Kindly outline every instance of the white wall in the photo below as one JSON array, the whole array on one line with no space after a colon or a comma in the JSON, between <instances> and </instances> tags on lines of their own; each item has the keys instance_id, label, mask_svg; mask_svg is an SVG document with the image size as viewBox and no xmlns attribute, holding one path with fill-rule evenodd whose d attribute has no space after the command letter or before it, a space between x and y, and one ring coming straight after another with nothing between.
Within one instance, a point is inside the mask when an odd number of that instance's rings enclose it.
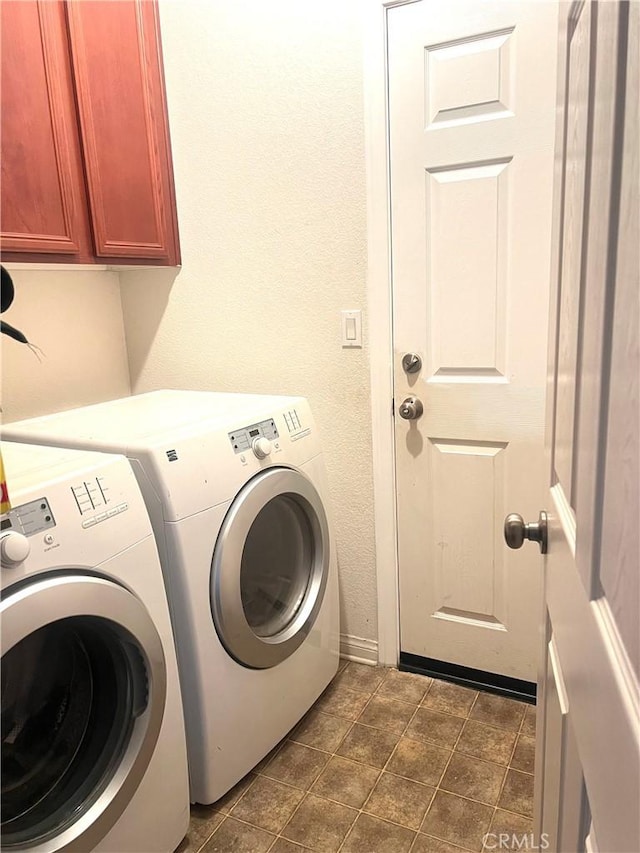
<instances>
[{"instance_id":1,"label":"white wall","mask_svg":"<svg viewBox=\"0 0 640 853\"><path fill-rule=\"evenodd\" d=\"M121 274L122 297L133 392L162 387L301 394L310 398L326 451L337 535L343 605L342 633L371 640L377 633L373 528L368 351L340 349L339 310L365 306L366 212L362 80L361 12L359 0L328 0L312 3L295 0L179 0L161 0L161 21L183 264L181 272L138 271Z\"/></svg>"},{"instance_id":2,"label":"white wall","mask_svg":"<svg viewBox=\"0 0 640 853\"><path fill-rule=\"evenodd\" d=\"M21 330L30 341L42 349L41 362L28 347L1 335L2 373L2 421L7 422L128 395L130 388L118 275L104 270L26 269L7 264L15 287L14 303L2 316L2 320Z\"/></svg>"}]
</instances>

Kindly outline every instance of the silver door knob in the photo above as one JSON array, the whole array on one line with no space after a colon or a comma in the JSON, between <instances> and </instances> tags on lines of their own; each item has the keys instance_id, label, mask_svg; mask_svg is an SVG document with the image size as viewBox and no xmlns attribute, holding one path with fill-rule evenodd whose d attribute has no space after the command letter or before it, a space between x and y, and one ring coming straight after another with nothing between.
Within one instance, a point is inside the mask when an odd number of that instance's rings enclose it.
<instances>
[{"instance_id":1,"label":"silver door knob","mask_svg":"<svg viewBox=\"0 0 640 853\"><path fill-rule=\"evenodd\" d=\"M411 374L418 372L422 366L422 359L418 354L410 352L405 354L402 359L402 367L405 372Z\"/></svg>"},{"instance_id":2,"label":"silver door knob","mask_svg":"<svg viewBox=\"0 0 640 853\"><path fill-rule=\"evenodd\" d=\"M547 554L548 536L547 513L543 511L540 511L538 522L532 523L525 523L521 515L516 513L512 513L506 516L504 524L504 536L507 546L513 549L519 549L523 544L525 539L539 543L541 554Z\"/></svg>"},{"instance_id":3,"label":"silver door knob","mask_svg":"<svg viewBox=\"0 0 640 853\"><path fill-rule=\"evenodd\" d=\"M423 404L416 396L410 396L403 400L399 407L399 413L401 418L408 420L413 420L419 418L423 413Z\"/></svg>"}]
</instances>

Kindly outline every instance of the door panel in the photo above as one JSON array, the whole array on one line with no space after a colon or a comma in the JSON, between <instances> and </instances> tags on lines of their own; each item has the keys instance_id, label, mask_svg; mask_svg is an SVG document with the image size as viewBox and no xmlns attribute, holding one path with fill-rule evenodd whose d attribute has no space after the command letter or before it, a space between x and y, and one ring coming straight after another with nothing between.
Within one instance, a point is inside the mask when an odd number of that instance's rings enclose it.
<instances>
[{"instance_id":1,"label":"door panel","mask_svg":"<svg viewBox=\"0 0 640 853\"><path fill-rule=\"evenodd\" d=\"M67 253L72 260L86 259L91 252L84 192L84 179L76 122L73 84L67 50L67 39L64 4L60 2L1 3L2 63L1 85L2 103L2 253Z\"/></svg>"},{"instance_id":2,"label":"door panel","mask_svg":"<svg viewBox=\"0 0 640 853\"><path fill-rule=\"evenodd\" d=\"M132 0L115 3L104 0L100 2L68 4L69 34L78 99L78 111L87 172L87 181L96 257L154 259L174 266L180 262L160 45L157 3Z\"/></svg>"},{"instance_id":3,"label":"door panel","mask_svg":"<svg viewBox=\"0 0 640 853\"><path fill-rule=\"evenodd\" d=\"M507 509L536 515L544 494L543 437L553 151L557 8L554 4L423 0L389 10L389 66L397 496L399 543L401 650L410 653L530 681L535 680L540 591L540 561L533 552L522 559L506 551L501 536L502 522ZM413 393L424 402L424 415L407 423L397 415L400 400ZM424 361L419 374L404 375L400 361L404 352L418 352Z\"/></svg>"},{"instance_id":4,"label":"door panel","mask_svg":"<svg viewBox=\"0 0 640 853\"><path fill-rule=\"evenodd\" d=\"M537 815L537 831L557 839L557 850L637 851L640 847L640 693L637 664L640 653L638 621L638 533L640 477L638 415L638 377L640 373L638 259L638 106L640 25L637 4L578 2L561 6L556 197L554 208L553 294L550 338L548 439L550 454L548 507L550 511L549 551L545 561L545 600L549 616L548 632L553 641L555 682L563 682L568 715L555 750L546 747L544 737L552 737L554 696L547 676L542 698L545 736L539 741L537 761L537 802L553 800L556 755L573 755L570 775L565 774L557 816L542 808ZM580 821L570 805L580 801ZM576 846L575 823L582 825Z\"/></svg>"}]
</instances>

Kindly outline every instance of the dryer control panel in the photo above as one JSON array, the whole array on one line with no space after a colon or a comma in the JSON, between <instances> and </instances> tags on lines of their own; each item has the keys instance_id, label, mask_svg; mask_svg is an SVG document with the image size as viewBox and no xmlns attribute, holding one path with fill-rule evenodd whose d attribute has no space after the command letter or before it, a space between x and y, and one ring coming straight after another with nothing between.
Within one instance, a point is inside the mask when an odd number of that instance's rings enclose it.
<instances>
[{"instance_id":1,"label":"dryer control panel","mask_svg":"<svg viewBox=\"0 0 640 853\"><path fill-rule=\"evenodd\" d=\"M3 516L0 522L2 532L10 530L21 534L27 537L56 526L55 520L48 501L45 496L13 508Z\"/></svg>"},{"instance_id":2,"label":"dryer control panel","mask_svg":"<svg viewBox=\"0 0 640 853\"><path fill-rule=\"evenodd\" d=\"M250 449L256 438L264 438L270 441L278 438L279 434L274 419L268 419L228 433L229 439L236 455Z\"/></svg>"}]
</instances>

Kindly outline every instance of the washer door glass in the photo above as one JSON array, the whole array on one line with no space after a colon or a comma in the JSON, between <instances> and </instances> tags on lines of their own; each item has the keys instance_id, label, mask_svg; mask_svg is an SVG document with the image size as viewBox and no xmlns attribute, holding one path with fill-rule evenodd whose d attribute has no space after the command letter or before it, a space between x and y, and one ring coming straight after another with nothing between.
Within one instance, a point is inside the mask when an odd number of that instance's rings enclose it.
<instances>
[{"instance_id":1,"label":"washer door glass","mask_svg":"<svg viewBox=\"0 0 640 853\"><path fill-rule=\"evenodd\" d=\"M307 512L292 495L287 494L274 497L262 508L249 529L242 556L240 574L241 599L248 624L258 637L273 637L283 631L291 622L299 611L313 573L313 531Z\"/></svg>"},{"instance_id":2,"label":"washer door glass","mask_svg":"<svg viewBox=\"0 0 640 853\"><path fill-rule=\"evenodd\" d=\"M329 565L329 536L327 519L318 491L303 473L287 468L269 468L246 484L232 504L221 527L212 562L211 585L211 604L215 626L226 649L239 662L252 668L265 668L273 666L290 656L301 644L310 631L322 603Z\"/></svg>"},{"instance_id":3,"label":"washer door glass","mask_svg":"<svg viewBox=\"0 0 640 853\"><path fill-rule=\"evenodd\" d=\"M2 805L2 847L25 846L60 833L69 822L77 820L79 811L87 810L104 789L127 749L135 719L146 707L146 674L143 659L134 646L105 623L79 617L49 624L26 637L3 656L1 677L2 689L1 712L2 751L1 783Z\"/></svg>"}]
</instances>

